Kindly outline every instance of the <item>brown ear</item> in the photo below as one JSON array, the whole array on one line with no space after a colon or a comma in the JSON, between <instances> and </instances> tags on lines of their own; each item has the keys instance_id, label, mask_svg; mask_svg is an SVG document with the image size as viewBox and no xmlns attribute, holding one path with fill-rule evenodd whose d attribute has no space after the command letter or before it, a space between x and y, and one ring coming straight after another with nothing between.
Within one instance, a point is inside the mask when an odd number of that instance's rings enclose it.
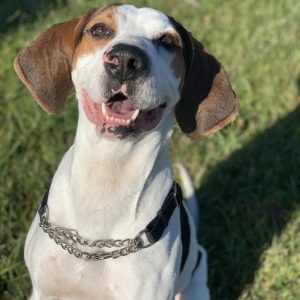
<instances>
[{"instance_id":1,"label":"brown ear","mask_svg":"<svg viewBox=\"0 0 300 300\"><path fill-rule=\"evenodd\" d=\"M214 56L208 53L201 43L194 39L190 33L179 23L172 19L172 21L179 33L183 41L183 52L187 70L183 87L181 94L181 98L175 108L175 114L179 125L183 131L193 137L200 137L207 136L222 128L227 124L235 119L239 106L234 92L231 87L228 77L224 69Z\"/></svg>"},{"instance_id":2,"label":"brown ear","mask_svg":"<svg viewBox=\"0 0 300 300\"><path fill-rule=\"evenodd\" d=\"M82 34L82 30L88 19L95 10L91 10L81 18L74 19L58 24L54 25L41 34L18 54L14 62L14 67L18 76L28 89L37 103L48 113L55 113L61 110L73 89L73 85L71 77L71 65L74 50Z\"/></svg>"}]
</instances>

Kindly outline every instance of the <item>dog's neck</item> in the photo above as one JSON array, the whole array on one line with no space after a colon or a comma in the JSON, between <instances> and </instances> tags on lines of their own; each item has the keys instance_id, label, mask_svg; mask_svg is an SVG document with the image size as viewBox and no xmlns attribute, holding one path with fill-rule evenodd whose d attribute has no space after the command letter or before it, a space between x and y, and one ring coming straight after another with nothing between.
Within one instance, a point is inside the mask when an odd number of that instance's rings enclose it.
<instances>
[{"instance_id":1,"label":"dog's neck","mask_svg":"<svg viewBox=\"0 0 300 300\"><path fill-rule=\"evenodd\" d=\"M137 140L107 140L96 135L95 126L88 121L82 111L80 111L75 143L66 154L57 171L53 183L53 188L50 192L50 198L49 206L51 215L58 224L76 229L90 238L98 238L103 234L108 238L122 238L125 232L130 235L140 230L153 218L163 202L172 184L172 171L168 153L168 144L172 131L173 119L171 115L163 120L157 129L149 133L142 134Z\"/></svg>"}]
</instances>

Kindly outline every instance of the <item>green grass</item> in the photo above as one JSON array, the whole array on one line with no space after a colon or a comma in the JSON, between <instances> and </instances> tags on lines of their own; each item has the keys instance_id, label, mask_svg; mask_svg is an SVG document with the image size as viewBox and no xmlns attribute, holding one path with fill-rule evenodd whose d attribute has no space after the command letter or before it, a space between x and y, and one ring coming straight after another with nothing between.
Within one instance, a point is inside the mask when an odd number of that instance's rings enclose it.
<instances>
[{"instance_id":1,"label":"green grass","mask_svg":"<svg viewBox=\"0 0 300 300\"><path fill-rule=\"evenodd\" d=\"M31 22L35 20L38 15L45 15L48 10L58 5L64 5L67 0L42 0L44 1L36 0L0 0L0 32L4 32L6 30L10 27L14 26L19 25L24 22Z\"/></svg>"},{"instance_id":2,"label":"green grass","mask_svg":"<svg viewBox=\"0 0 300 300\"><path fill-rule=\"evenodd\" d=\"M208 139L192 140L186 137L176 128L171 147L172 160L186 164L193 176L200 200L202 220L199 230L199 239L209 251L209 283L213 299L220 300L246 299L251 300L296 300L300 298L300 113L299 99L300 87L300 56L299 37L300 4L299 0L257 1L253 0L203 1L193 6L182 0L166 1L159 0L129 2L141 6L150 6L161 10L181 21L223 64L230 75L233 86L240 100L240 111L236 122ZM45 190L63 154L73 142L77 118L76 102L71 98L64 111L56 116L48 116L40 110L17 78L13 70L12 62L18 50L49 25L82 14L87 8L98 6L104 1L86 1L74 0L70 6L49 11L46 18L41 16L34 22L11 28L1 37L0 52L0 236L0 299L25 299L30 292L30 282L23 258L23 250L25 237L42 194Z\"/></svg>"}]
</instances>

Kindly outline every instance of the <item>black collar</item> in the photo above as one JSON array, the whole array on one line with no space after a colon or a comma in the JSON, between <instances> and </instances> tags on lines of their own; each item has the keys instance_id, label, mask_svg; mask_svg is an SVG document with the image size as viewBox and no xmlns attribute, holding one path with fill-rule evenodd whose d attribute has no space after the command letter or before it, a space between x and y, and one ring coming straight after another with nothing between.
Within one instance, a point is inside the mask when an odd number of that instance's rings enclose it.
<instances>
[{"instance_id":1,"label":"black collar","mask_svg":"<svg viewBox=\"0 0 300 300\"><path fill-rule=\"evenodd\" d=\"M163 203L161 208L156 215L150 222L146 227L146 228L139 233L138 236L142 243L143 243L142 248L148 247L152 245L158 241L161 237L165 229L166 229L175 209L181 206L183 198L181 189L179 185L174 181L170 190ZM38 210L38 212L42 223L43 218L45 214L48 210L47 201L48 203L48 197L49 189L45 194L42 200L40 207Z\"/></svg>"}]
</instances>

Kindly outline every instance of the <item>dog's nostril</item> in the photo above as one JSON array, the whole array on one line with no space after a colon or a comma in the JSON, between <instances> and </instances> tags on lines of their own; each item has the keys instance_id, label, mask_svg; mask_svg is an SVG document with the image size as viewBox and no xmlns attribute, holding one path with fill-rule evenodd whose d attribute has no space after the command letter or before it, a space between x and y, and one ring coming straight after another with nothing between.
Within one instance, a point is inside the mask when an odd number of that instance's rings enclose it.
<instances>
[{"instance_id":1,"label":"dog's nostril","mask_svg":"<svg viewBox=\"0 0 300 300\"><path fill-rule=\"evenodd\" d=\"M139 62L134 58L130 58L128 61L128 67L133 70L135 70L139 68L140 66Z\"/></svg>"},{"instance_id":2,"label":"dog's nostril","mask_svg":"<svg viewBox=\"0 0 300 300\"><path fill-rule=\"evenodd\" d=\"M119 59L115 56L109 56L107 62L116 66L119 65Z\"/></svg>"}]
</instances>

